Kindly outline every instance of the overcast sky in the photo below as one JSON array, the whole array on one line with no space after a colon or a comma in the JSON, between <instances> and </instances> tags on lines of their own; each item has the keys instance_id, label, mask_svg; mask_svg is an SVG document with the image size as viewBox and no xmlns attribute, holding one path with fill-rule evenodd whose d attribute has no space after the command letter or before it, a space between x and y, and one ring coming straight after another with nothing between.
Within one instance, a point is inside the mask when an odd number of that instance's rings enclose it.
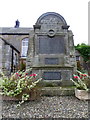
<instances>
[{"instance_id":1,"label":"overcast sky","mask_svg":"<svg viewBox=\"0 0 90 120\"><path fill-rule=\"evenodd\" d=\"M20 27L33 27L33 26L36 22L39 16L40 17L43 13L50 12L54 12L58 13L64 17L68 25L70 25L70 28L68 29L72 30L72 31L74 35L74 41L75 45L82 43L88 43L88 0L0 0L0 27L14 27L15 25L15 20L17 20L17 18L20 22Z\"/></svg>"}]
</instances>

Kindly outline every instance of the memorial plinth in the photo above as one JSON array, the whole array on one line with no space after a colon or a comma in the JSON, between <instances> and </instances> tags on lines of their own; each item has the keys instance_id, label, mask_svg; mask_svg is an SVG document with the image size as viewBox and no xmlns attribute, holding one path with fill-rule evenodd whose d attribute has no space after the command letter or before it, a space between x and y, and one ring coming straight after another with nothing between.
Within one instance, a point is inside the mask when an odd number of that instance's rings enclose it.
<instances>
[{"instance_id":1,"label":"memorial plinth","mask_svg":"<svg viewBox=\"0 0 90 120\"><path fill-rule=\"evenodd\" d=\"M28 49L27 65L27 69L28 68L32 67L32 72L38 73L39 71L39 75L43 78L43 81L48 81L53 82L51 81L59 82L59 81L66 85L70 85L72 82L69 80L72 78L72 74L73 74L76 68L76 63L74 46L73 35L72 31L68 30L69 26L67 24L65 20L60 14L52 12L48 12L40 16L34 26L34 28L30 34L30 39Z\"/></svg>"}]
</instances>

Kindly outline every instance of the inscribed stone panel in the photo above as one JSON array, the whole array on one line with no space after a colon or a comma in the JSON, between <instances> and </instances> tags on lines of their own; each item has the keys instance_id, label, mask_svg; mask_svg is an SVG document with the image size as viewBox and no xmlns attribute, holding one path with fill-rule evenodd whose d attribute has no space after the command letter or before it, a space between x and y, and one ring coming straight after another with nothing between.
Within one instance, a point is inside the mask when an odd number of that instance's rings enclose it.
<instances>
[{"instance_id":1,"label":"inscribed stone panel","mask_svg":"<svg viewBox=\"0 0 90 120\"><path fill-rule=\"evenodd\" d=\"M54 65L55 64L59 64L59 59L57 58L45 58L45 64L50 64Z\"/></svg>"},{"instance_id":2,"label":"inscribed stone panel","mask_svg":"<svg viewBox=\"0 0 90 120\"><path fill-rule=\"evenodd\" d=\"M56 54L65 53L65 47L64 38L61 36L56 36L51 38L47 36L40 36L39 39L39 53L42 54Z\"/></svg>"},{"instance_id":3,"label":"inscribed stone panel","mask_svg":"<svg viewBox=\"0 0 90 120\"><path fill-rule=\"evenodd\" d=\"M51 71L53 72L49 71L51 72L44 72L43 75L44 80L60 80L61 78L61 73L59 72L55 72Z\"/></svg>"}]
</instances>

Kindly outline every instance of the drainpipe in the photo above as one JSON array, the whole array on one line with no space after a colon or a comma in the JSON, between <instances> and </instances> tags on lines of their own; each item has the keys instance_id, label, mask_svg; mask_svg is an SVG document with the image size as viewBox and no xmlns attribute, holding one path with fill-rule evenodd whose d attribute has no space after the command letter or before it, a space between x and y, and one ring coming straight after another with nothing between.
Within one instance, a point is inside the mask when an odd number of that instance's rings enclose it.
<instances>
[{"instance_id":1,"label":"drainpipe","mask_svg":"<svg viewBox=\"0 0 90 120\"><path fill-rule=\"evenodd\" d=\"M13 72L13 57L14 59L13 53L13 49L12 47L12 51L11 62L11 72Z\"/></svg>"}]
</instances>

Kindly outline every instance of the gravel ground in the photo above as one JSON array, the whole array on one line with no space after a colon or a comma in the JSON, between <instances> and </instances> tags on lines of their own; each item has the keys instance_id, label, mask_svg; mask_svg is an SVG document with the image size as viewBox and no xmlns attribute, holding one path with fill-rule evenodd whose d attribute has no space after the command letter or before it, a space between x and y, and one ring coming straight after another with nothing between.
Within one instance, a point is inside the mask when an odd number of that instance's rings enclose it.
<instances>
[{"instance_id":1,"label":"gravel ground","mask_svg":"<svg viewBox=\"0 0 90 120\"><path fill-rule=\"evenodd\" d=\"M16 101L2 101L2 117L5 118L88 118L88 101L78 100L76 97L72 96L62 96L58 97L60 96L48 97L45 96L43 97L38 101L28 101L24 103L18 108L16 106L18 102Z\"/></svg>"}]
</instances>

